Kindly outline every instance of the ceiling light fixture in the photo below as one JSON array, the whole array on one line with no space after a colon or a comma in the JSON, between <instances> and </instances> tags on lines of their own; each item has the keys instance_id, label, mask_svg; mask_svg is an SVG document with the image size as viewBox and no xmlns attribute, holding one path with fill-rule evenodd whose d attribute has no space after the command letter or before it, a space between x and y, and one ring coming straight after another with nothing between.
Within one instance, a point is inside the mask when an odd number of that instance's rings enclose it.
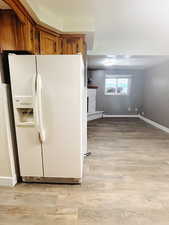
<instances>
[{"instance_id":1,"label":"ceiling light fixture","mask_svg":"<svg viewBox=\"0 0 169 225\"><path fill-rule=\"evenodd\" d=\"M130 59L132 57L129 55L124 55L125 60L126 59Z\"/></svg>"},{"instance_id":2,"label":"ceiling light fixture","mask_svg":"<svg viewBox=\"0 0 169 225\"><path fill-rule=\"evenodd\" d=\"M115 59L116 57L116 55L107 55L107 58L111 58Z\"/></svg>"},{"instance_id":3,"label":"ceiling light fixture","mask_svg":"<svg viewBox=\"0 0 169 225\"><path fill-rule=\"evenodd\" d=\"M116 59L112 59L111 58L104 60L103 64L106 66L110 66L115 65L117 64L117 60Z\"/></svg>"},{"instance_id":4,"label":"ceiling light fixture","mask_svg":"<svg viewBox=\"0 0 169 225\"><path fill-rule=\"evenodd\" d=\"M130 59L131 57L132 56L125 54L127 55L121 54L117 55L116 54L116 58L120 60Z\"/></svg>"}]
</instances>

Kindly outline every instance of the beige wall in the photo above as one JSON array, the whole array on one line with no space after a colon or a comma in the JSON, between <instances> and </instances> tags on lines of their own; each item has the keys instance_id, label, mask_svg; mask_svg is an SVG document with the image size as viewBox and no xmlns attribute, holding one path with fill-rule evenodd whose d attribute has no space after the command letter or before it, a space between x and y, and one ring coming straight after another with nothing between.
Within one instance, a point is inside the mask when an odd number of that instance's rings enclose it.
<instances>
[{"instance_id":1,"label":"beige wall","mask_svg":"<svg viewBox=\"0 0 169 225\"><path fill-rule=\"evenodd\" d=\"M1 85L0 88L0 176L10 177L12 176L10 162L9 153L8 138L7 136L6 121L7 123L6 118L6 105L4 100L6 100L5 97L5 92L4 85Z\"/></svg>"},{"instance_id":2,"label":"beige wall","mask_svg":"<svg viewBox=\"0 0 169 225\"><path fill-rule=\"evenodd\" d=\"M8 107L7 94L7 85L5 84L0 84L0 185L13 185L14 178L15 180L16 178L15 160L14 153L14 143L12 140L11 125L10 127L11 122L10 120Z\"/></svg>"}]
</instances>

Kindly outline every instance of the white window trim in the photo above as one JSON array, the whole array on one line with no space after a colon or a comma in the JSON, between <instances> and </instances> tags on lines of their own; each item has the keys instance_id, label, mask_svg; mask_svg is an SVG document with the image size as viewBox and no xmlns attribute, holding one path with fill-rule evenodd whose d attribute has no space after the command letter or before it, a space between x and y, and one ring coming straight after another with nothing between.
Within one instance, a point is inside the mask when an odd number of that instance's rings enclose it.
<instances>
[{"instance_id":1,"label":"white window trim","mask_svg":"<svg viewBox=\"0 0 169 225\"><path fill-rule=\"evenodd\" d=\"M129 96L130 94L131 85L131 81L132 75L105 75L104 90L104 94L107 96ZM106 90L106 79L112 79L110 78L114 79L112 78L116 79L125 78L123 79L127 78L128 80L128 89L127 94L110 93L107 93Z\"/></svg>"}]
</instances>

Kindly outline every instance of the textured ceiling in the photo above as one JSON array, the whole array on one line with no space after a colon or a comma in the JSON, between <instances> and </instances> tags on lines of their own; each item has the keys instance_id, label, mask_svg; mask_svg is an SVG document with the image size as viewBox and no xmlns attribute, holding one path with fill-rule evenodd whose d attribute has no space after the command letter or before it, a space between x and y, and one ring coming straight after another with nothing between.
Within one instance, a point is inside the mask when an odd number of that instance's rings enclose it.
<instances>
[{"instance_id":1,"label":"textured ceiling","mask_svg":"<svg viewBox=\"0 0 169 225\"><path fill-rule=\"evenodd\" d=\"M47 9L59 16L90 16L90 15L92 16L94 12L94 5L97 4L98 4L98 0L59 0L30 0L30 2L33 2L40 7L46 8ZM114 0L109 0L112 1Z\"/></svg>"},{"instance_id":2,"label":"textured ceiling","mask_svg":"<svg viewBox=\"0 0 169 225\"><path fill-rule=\"evenodd\" d=\"M145 69L162 63L168 61L169 63L169 56L137 56L119 55L114 56L98 55L92 55L88 56L88 68L91 69Z\"/></svg>"}]
</instances>

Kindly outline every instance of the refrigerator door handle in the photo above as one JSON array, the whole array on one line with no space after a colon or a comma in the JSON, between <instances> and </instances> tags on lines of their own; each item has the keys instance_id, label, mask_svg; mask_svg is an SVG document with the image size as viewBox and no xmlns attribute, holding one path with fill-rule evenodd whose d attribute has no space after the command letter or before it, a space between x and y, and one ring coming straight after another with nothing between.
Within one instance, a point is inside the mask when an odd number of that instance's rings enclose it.
<instances>
[{"instance_id":1,"label":"refrigerator door handle","mask_svg":"<svg viewBox=\"0 0 169 225\"><path fill-rule=\"evenodd\" d=\"M38 72L37 77L37 107L38 105L37 110L39 121L39 130L40 138L41 142L44 142L45 140L45 132L43 124L43 120L42 105L42 80L40 75Z\"/></svg>"},{"instance_id":2,"label":"refrigerator door handle","mask_svg":"<svg viewBox=\"0 0 169 225\"><path fill-rule=\"evenodd\" d=\"M34 123L36 128L39 134L39 118L37 108L37 75L35 75L37 74L33 75L32 84L32 97L33 107Z\"/></svg>"}]
</instances>

